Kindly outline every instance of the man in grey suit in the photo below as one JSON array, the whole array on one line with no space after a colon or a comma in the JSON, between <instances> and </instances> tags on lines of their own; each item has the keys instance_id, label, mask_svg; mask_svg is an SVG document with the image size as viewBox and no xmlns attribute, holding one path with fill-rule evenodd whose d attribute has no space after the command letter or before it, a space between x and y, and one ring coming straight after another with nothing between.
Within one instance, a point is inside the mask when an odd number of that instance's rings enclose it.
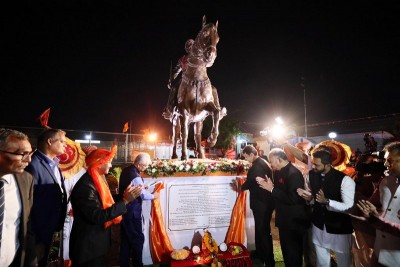
<instances>
[{"instance_id":1,"label":"man in grey suit","mask_svg":"<svg viewBox=\"0 0 400 267\"><path fill-rule=\"evenodd\" d=\"M0 220L0 266L16 266L20 267L27 266L35 266L33 235L29 228L29 217L33 201L33 177L24 170L31 160L31 156L33 152L27 135L17 131L9 129L0 129L0 200L1 204L0 211L0 218L5 220Z\"/></svg>"},{"instance_id":2,"label":"man in grey suit","mask_svg":"<svg viewBox=\"0 0 400 267\"><path fill-rule=\"evenodd\" d=\"M38 149L34 154L31 162L26 169L34 178L34 201L32 209L31 218L32 229L35 235L36 250L39 267L45 267L47 264L47 260L54 233L62 229L66 214L67 201L64 183L64 178L58 166L59 162L58 156L65 153L67 145L66 142L66 133L58 129L47 129L39 135L37 143Z\"/></svg>"}]
</instances>

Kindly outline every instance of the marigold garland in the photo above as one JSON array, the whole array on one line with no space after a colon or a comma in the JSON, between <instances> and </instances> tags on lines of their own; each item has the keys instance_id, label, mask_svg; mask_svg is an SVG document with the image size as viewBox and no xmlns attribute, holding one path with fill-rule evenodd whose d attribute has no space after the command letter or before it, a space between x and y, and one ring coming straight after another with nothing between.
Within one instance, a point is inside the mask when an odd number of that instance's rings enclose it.
<instances>
[{"instance_id":1,"label":"marigold garland","mask_svg":"<svg viewBox=\"0 0 400 267\"><path fill-rule=\"evenodd\" d=\"M246 161L236 160L220 159L216 161L204 162L196 160L181 161L159 160L153 162L149 166L144 172L149 176L156 178L162 176L171 176L178 172L184 172L193 174L197 174L206 175L210 173L222 172L226 172L238 175L247 172L251 164Z\"/></svg>"}]
</instances>

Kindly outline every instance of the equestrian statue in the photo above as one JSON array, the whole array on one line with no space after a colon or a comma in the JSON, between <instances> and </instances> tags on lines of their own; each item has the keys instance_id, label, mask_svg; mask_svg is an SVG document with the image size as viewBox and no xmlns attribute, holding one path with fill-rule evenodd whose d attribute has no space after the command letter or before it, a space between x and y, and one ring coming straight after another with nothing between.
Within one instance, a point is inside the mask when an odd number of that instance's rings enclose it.
<instances>
[{"instance_id":1,"label":"equestrian statue","mask_svg":"<svg viewBox=\"0 0 400 267\"><path fill-rule=\"evenodd\" d=\"M212 148L216 143L219 132L219 122L226 114L226 108L221 108L216 88L212 85L207 74L207 68L212 66L217 55L217 50L216 46L219 41L218 28L218 23L206 23L206 17L203 16L202 28L195 40L189 39L185 44L185 49L187 54L180 58L170 77L168 85L170 89L170 94L167 106L164 111L163 115L165 119L169 119L173 125L173 148L172 159L178 158L176 151L178 141L181 140L182 146L182 153L181 160L187 160L187 142L189 125L194 122L194 136L198 158L205 158L204 148L201 145L201 135L203 127L203 122L207 116L212 115L213 125L210 136L206 139ZM178 77L181 72L181 78Z\"/></svg>"}]
</instances>

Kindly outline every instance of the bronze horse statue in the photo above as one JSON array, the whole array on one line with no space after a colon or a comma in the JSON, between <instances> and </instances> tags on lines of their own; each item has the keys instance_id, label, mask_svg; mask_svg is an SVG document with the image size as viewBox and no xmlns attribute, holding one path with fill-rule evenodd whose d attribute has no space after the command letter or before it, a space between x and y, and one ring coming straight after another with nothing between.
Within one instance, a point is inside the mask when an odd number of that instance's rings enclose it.
<instances>
[{"instance_id":1,"label":"bronze horse statue","mask_svg":"<svg viewBox=\"0 0 400 267\"><path fill-rule=\"evenodd\" d=\"M201 145L201 135L203 127L203 122L207 116L212 115L213 125L211 133L207 140L211 147L215 145L219 132L218 128L220 119L226 115L226 108L221 109L215 105L214 98L218 96L213 94L213 89L216 95L216 89L213 87L207 74L207 68L212 66L217 55L217 50L216 46L219 41L218 28L218 23L207 23L204 15L201 31L198 34L187 56L186 68L182 73L182 80L178 89L177 102L171 121L173 125L173 150L172 159L177 158L176 147L177 149L177 143L181 138L182 144L182 153L181 160L187 160L187 145L188 131L190 123L194 123L194 136L198 158L205 158L204 150Z\"/></svg>"}]
</instances>

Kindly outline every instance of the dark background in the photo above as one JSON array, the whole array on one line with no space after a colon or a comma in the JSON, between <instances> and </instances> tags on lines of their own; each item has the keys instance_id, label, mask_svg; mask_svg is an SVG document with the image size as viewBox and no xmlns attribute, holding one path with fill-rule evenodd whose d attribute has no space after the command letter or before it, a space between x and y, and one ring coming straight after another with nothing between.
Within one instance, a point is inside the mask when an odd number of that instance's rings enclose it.
<instances>
[{"instance_id":1,"label":"dark background","mask_svg":"<svg viewBox=\"0 0 400 267\"><path fill-rule=\"evenodd\" d=\"M86 1L35 1L6 4L3 9L4 29L2 38L3 56L3 76L0 95L0 125L21 126L41 126L36 119L46 108L51 108L49 126L68 129L121 132L125 121L133 121L131 133L138 133L145 128L157 131L162 135L171 135L170 123L161 116L169 94L167 86L170 64L183 55L185 41L200 32L203 14L211 22L219 22L219 34L218 55L213 66L208 69L210 80L218 89L221 105L227 107L229 118L244 122L249 122L267 126L278 114L289 124L304 125L304 92L300 77L304 77L308 123L317 123L384 115L399 112L398 98L400 46L399 5L368 1L298 1L294 3L283 1L244 1L240 4L233 4L229 1Z\"/></svg>"}]
</instances>

